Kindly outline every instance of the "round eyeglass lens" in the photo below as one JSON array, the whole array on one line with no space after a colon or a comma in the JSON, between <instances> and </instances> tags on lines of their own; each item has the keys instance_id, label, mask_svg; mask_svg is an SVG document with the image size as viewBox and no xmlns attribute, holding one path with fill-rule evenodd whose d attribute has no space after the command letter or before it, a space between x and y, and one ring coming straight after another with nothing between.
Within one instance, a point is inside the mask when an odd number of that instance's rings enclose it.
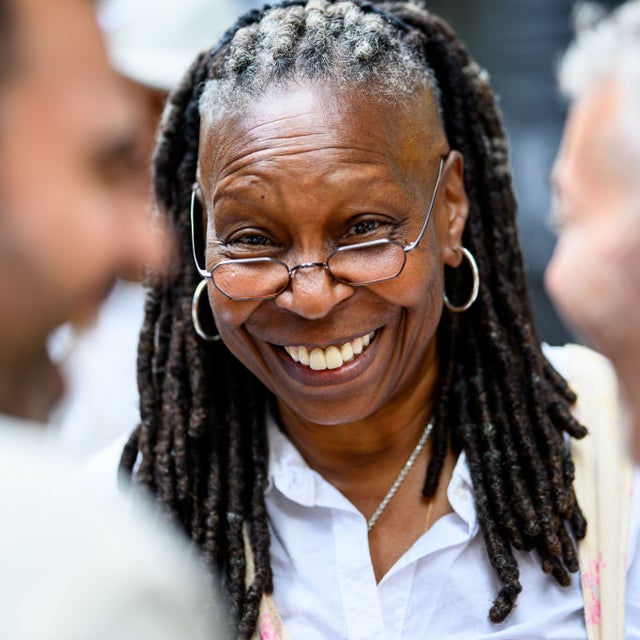
<instances>
[{"instance_id":1,"label":"round eyeglass lens","mask_svg":"<svg viewBox=\"0 0 640 640\"><path fill-rule=\"evenodd\" d=\"M218 289L231 298L240 300L245 299L256 299L276 295L284 290L288 284L289 276L287 267L282 263L276 260L268 258L257 258L253 259L225 261L218 264L212 271L212 278L215 285Z\"/></svg>"},{"instance_id":2,"label":"round eyeglass lens","mask_svg":"<svg viewBox=\"0 0 640 640\"><path fill-rule=\"evenodd\" d=\"M349 284L360 285L382 281L396 277L400 274L406 261L406 253L401 245L390 240L381 240L368 243L344 247L339 249L328 258L327 264L334 278Z\"/></svg>"}]
</instances>

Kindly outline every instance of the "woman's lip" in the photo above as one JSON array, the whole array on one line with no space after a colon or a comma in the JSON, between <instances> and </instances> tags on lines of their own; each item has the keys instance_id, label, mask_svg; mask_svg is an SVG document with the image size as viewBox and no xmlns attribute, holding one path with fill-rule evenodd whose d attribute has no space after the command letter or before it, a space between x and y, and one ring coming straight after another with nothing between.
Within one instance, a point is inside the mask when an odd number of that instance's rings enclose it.
<instances>
[{"instance_id":1,"label":"woman's lip","mask_svg":"<svg viewBox=\"0 0 640 640\"><path fill-rule=\"evenodd\" d=\"M336 369L314 370L307 366L294 362L281 346L271 345L278 358L289 375L304 385L316 387L336 385L347 382L359 376L369 366L375 355L382 332L381 328L376 330L374 339L366 349L359 356Z\"/></svg>"},{"instance_id":2,"label":"woman's lip","mask_svg":"<svg viewBox=\"0 0 640 640\"><path fill-rule=\"evenodd\" d=\"M313 342L304 340L298 341L293 340L285 343L270 342L271 345L282 349L288 346L294 346L298 347L302 346L306 348L310 351L316 348L325 349L331 346L339 348L344 344L348 342L351 342L358 338L363 338L368 334L373 333L377 333L380 329L372 329L370 330L353 334L352 336L331 341L325 341Z\"/></svg>"}]
</instances>

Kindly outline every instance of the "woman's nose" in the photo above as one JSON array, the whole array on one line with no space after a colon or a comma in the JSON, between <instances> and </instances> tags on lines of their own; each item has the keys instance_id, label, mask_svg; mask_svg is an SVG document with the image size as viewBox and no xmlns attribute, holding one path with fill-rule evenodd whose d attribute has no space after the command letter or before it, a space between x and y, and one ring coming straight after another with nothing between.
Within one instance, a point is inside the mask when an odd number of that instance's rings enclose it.
<instances>
[{"instance_id":1,"label":"woman's nose","mask_svg":"<svg viewBox=\"0 0 640 640\"><path fill-rule=\"evenodd\" d=\"M351 296L354 290L351 286L336 281L322 263L304 266L293 271L289 287L274 300L279 307L308 319L319 319L325 317L337 305Z\"/></svg>"}]
</instances>

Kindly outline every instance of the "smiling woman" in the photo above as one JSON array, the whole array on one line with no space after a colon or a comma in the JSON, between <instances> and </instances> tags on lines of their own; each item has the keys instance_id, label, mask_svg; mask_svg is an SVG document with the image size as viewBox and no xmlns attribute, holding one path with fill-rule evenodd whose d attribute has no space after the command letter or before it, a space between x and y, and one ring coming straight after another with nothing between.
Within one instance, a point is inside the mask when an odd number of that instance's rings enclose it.
<instances>
[{"instance_id":1,"label":"smiling woman","mask_svg":"<svg viewBox=\"0 0 640 640\"><path fill-rule=\"evenodd\" d=\"M362 97L350 90L331 96L326 80L307 84L297 83L270 94L229 120L212 127L209 108L203 107L198 173L207 216L207 262L215 288L209 292L218 331L227 346L281 402L280 413L289 411L314 424L350 425L366 418L373 421L380 410L406 413L420 426L427 422L431 409L419 381L437 378L434 336L442 307L442 272L444 264L457 265L461 259L452 248L459 245L468 207L462 185L461 154L449 152L431 89L422 88L404 104ZM341 346L356 352L347 365L335 366ZM302 363L286 356L288 347L302 354ZM212 83L202 99L203 106L218 85ZM385 438L385 430L370 425L366 428ZM221 269L231 272L231 277L219 278ZM434 215L434 228L425 225ZM301 434L310 431L300 424Z\"/></svg>"},{"instance_id":2,"label":"smiling woman","mask_svg":"<svg viewBox=\"0 0 640 640\"><path fill-rule=\"evenodd\" d=\"M245 15L214 48L199 57L167 105L155 159L155 191L158 205L179 232L179 265L171 278L150 287L139 353L142 422L123 451L122 466L136 475L201 548L208 566L222 571L239 637L356 638L487 637L506 632L509 638L551 637L540 629L552 621L557 637L586 637L581 586L569 576L579 568L576 546L587 528L573 488L573 462L564 438L587 433L569 413L576 396L543 355L532 322L518 242L506 142L488 80L446 24L409 2L343 2L294 0ZM205 318L206 296L214 318Z\"/></svg>"}]
</instances>

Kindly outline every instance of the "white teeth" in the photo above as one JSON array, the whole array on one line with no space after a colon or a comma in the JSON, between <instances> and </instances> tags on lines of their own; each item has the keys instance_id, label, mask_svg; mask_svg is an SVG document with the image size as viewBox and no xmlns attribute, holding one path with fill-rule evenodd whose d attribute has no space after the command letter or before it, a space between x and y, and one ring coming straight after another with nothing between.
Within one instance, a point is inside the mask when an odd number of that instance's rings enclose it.
<instances>
[{"instance_id":1,"label":"white teeth","mask_svg":"<svg viewBox=\"0 0 640 640\"><path fill-rule=\"evenodd\" d=\"M310 353L310 361L309 365L311 369L316 370L325 370L327 367L324 351L318 348L314 348Z\"/></svg>"},{"instance_id":2,"label":"white teeth","mask_svg":"<svg viewBox=\"0 0 640 640\"><path fill-rule=\"evenodd\" d=\"M300 364L304 365L309 366L310 362L310 356L309 352L305 346L299 346L298 349L298 357Z\"/></svg>"},{"instance_id":3,"label":"white teeth","mask_svg":"<svg viewBox=\"0 0 640 640\"><path fill-rule=\"evenodd\" d=\"M342 359L344 363L351 361L354 357L353 348L349 342L342 345L340 349Z\"/></svg>"},{"instance_id":4,"label":"white teeth","mask_svg":"<svg viewBox=\"0 0 640 640\"><path fill-rule=\"evenodd\" d=\"M289 346L284 348L287 352L295 362L299 362L298 349L298 347L292 346Z\"/></svg>"},{"instance_id":5,"label":"white teeth","mask_svg":"<svg viewBox=\"0 0 640 640\"><path fill-rule=\"evenodd\" d=\"M353 360L355 356L360 355L370 343L375 335L375 330L370 333L343 344L339 347L335 346L330 346L325 349L317 347L312 349L311 352L304 346L288 346L284 347L285 350L294 361L309 367L313 370L337 369L344 364Z\"/></svg>"},{"instance_id":6,"label":"white teeth","mask_svg":"<svg viewBox=\"0 0 640 640\"><path fill-rule=\"evenodd\" d=\"M334 369L338 368L344 364L344 362L340 351L336 346L331 346L326 349L324 354L326 363L326 367L329 369Z\"/></svg>"}]
</instances>

